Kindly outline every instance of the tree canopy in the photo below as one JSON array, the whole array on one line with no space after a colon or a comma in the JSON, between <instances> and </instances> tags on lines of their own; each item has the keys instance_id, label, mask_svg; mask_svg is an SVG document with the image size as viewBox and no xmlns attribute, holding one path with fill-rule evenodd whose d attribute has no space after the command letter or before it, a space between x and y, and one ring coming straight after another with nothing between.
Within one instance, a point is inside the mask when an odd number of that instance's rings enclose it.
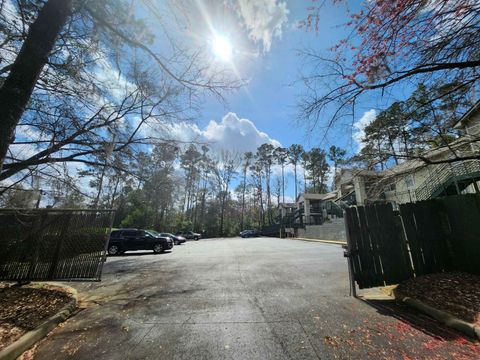
<instances>
[{"instance_id":1,"label":"tree canopy","mask_svg":"<svg viewBox=\"0 0 480 360\"><path fill-rule=\"evenodd\" d=\"M361 10L350 14L350 19L343 24L349 31L350 35L331 49L331 57L315 50L303 52L310 65L311 72L306 72L302 78L308 92L300 103L301 117L305 120L317 124L321 119L328 128L345 116L355 119L356 105L366 96L392 94L396 88L421 83L431 89L433 85L443 84L448 86L448 91L439 91L428 100L434 105L438 100L471 92L480 77L480 48L477 40L480 27L480 5L478 1L466 0L396 0L392 1L375 0L363 2ZM315 30L322 16L323 3L312 2L309 15L302 25ZM322 118L328 109L330 114L328 119ZM337 5L345 1L332 1Z\"/></svg>"},{"instance_id":2,"label":"tree canopy","mask_svg":"<svg viewBox=\"0 0 480 360\"><path fill-rule=\"evenodd\" d=\"M187 45L169 35L181 26L172 21L172 11L180 8L171 8L149 1L134 3L122 0L78 1L64 0L1 2L0 33L2 46L0 52L0 116L3 120L0 124L0 180L13 179L17 181L33 175L56 176L60 170L56 164L79 163L95 166L118 166L107 160L116 152L130 153L133 158L145 144L151 144L169 137L161 127L173 121L186 121L192 116L197 100L207 91L220 96L224 91L238 87L241 82L230 72L208 61L205 52L197 47ZM153 32L148 23L155 20L161 30Z\"/></svg>"}]
</instances>

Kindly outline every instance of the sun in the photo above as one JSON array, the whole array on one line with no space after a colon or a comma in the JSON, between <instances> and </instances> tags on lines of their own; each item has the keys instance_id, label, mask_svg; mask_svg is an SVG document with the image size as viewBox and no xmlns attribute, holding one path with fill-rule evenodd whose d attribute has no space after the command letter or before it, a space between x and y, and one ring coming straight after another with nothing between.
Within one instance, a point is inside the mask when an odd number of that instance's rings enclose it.
<instances>
[{"instance_id":1,"label":"sun","mask_svg":"<svg viewBox=\"0 0 480 360\"><path fill-rule=\"evenodd\" d=\"M212 48L213 52L218 59L222 61L227 62L231 60L232 59L233 51L232 45L228 38L224 36L219 35L215 35L212 42Z\"/></svg>"}]
</instances>

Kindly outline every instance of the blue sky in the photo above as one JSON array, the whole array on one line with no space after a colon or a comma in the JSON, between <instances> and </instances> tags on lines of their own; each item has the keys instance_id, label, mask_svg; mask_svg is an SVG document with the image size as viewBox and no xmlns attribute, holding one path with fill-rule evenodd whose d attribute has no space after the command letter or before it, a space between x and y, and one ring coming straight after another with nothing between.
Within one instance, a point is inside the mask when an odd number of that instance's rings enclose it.
<instances>
[{"instance_id":1,"label":"blue sky","mask_svg":"<svg viewBox=\"0 0 480 360\"><path fill-rule=\"evenodd\" d=\"M253 151L264 142L287 147L294 143L302 144L304 148L319 147L326 149L332 144L348 149L350 156L358 150L362 127L375 118L375 108L380 108L377 98L370 97L358 106L356 117L344 126L338 126L329 132L329 137L324 141L322 128L318 128L310 132L297 121L299 113L297 102L305 91L304 85L298 80L305 65L299 51L303 49L311 49L331 57L330 48L347 36L350 30L342 25L348 21L347 5L354 12L361 5L356 1L345 2L349 4L332 5L333 1L327 0L319 12L320 18L318 31L297 28L298 22L306 19L308 12L307 8L318 3L312 0L196 0L173 1L154 0L155 4L161 8L163 14L160 19L152 15L147 8L140 6L136 9L137 15L146 21L148 28L155 36L153 47L165 60L169 58L169 37L173 35L174 41L192 51L207 49L207 62L214 68L219 67L234 68L241 78L249 80L244 87L225 95L225 102L221 102L216 98L208 95L199 106L200 111L195 122L175 123L169 129L174 140L212 142L212 147L237 151ZM211 33L219 33L230 41L233 50L231 61L221 63L211 50ZM128 84L116 70L114 64L103 63L99 65L99 75L117 82L123 87ZM289 179L288 192L293 193L293 181ZM181 73L182 69L173 67L174 72ZM328 121L328 111L323 121ZM388 102L388 98L383 98L382 102Z\"/></svg>"},{"instance_id":2,"label":"blue sky","mask_svg":"<svg viewBox=\"0 0 480 360\"><path fill-rule=\"evenodd\" d=\"M201 123L213 119L219 120L227 111L235 112L240 117L249 119L254 122L257 127L279 141L285 146L295 143L304 143L306 139L305 131L299 128L295 121L298 115L296 104L298 98L304 90L302 84L298 82L302 60L297 51L307 47L314 47L318 49L327 49L335 44L341 37L339 29L334 27L343 21L341 16L346 14L343 9L336 7L327 7L318 33L297 28L296 23L307 16L307 7L310 1L288 1L287 5L288 11L288 22L283 25L281 37L275 37L272 41L270 51L262 52L262 44L255 44L260 52L259 56L251 61L250 67L243 75L250 79L248 85L242 89L226 96L227 104L223 104L215 99L208 99L203 107Z\"/></svg>"},{"instance_id":3,"label":"blue sky","mask_svg":"<svg viewBox=\"0 0 480 360\"><path fill-rule=\"evenodd\" d=\"M319 147L327 150L332 144L346 149L350 157L360 149L363 128L375 119L376 111L386 106L394 100L388 95L381 97L370 94L357 103L355 119L350 118L330 129L326 138L321 125L325 124L335 109L331 107L324 115L319 126L311 131L299 119L298 101L306 90L299 78L309 69L299 51L308 49L327 57L335 56L329 49L350 34L351 28L345 26L349 19L349 12L357 12L362 5L357 1L348 1L333 6L333 1L327 0L320 9L318 31L298 28L298 22L306 19L309 12L308 8L319 3L311 0L223 0L191 0L189 9L180 9L181 26L173 34L188 47L208 48L211 57L209 61L213 67L232 69L243 79L249 80L243 88L226 94L224 103L215 97L207 95L204 102L200 104L198 117L194 123L179 123L172 126L172 138L188 142L192 140L211 143L213 148L227 149L240 152L253 151L264 142L287 147L294 143L302 144L304 148ZM214 54L212 34L220 35L229 41L233 50L231 60L227 61ZM159 47L164 51L163 44L166 40L160 28L156 34ZM288 183L288 192L293 193L293 178ZM288 169L288 177L292 176L292 169ZM396 91L395 96L401 96L401 92Z\"/></svg>"},{"instance_id":4,"label":"blue sky","mask_svg":"<svg viewBox=\"0 0 480 360\"><path fill-rule=\"evenodd\" d=\"M287 21L282 24L281 35L273 37L269 51L265 50L261 41L250 40L250 45L259 52L257 57L243 61L233 56L234 63L239 62L241 75L249 80L248 85L241 89L225 96L226 104L208 96L202 108L198 125L201 129L212 120L219 122L229 112L233 112L240 118L246 118L253 122L259 130L266 133L271 138L277 140L285 147L298 142L308 148L315 146L326 148L333 144L346 148L353 153L358 149L358 145L352 138L355 132L350 123L348 127L336 127L323 142L323 132L320 128L310 132L297 121L299 113L297 103L300 96L305 92L305 88L299 80L303 64L303 58L298 54L301 49L312 49L331 56L329 49L348 34L348 29L342 26L347 20L348 16L345 5L334 5L327 3L321 10L318 32L298 28L296 24L307 17L307 8L313 4L309 1L278 1L271 1L278 5L284 3L288 10ZM369 111L376 104L367 102L359 107L360 111L356 120L359 121L365 112ZM232 40L232 46L235 52L235 44ZM240 32L248 32L243 27ZM349 3L350 10L354 10Z\"/></svg>"}]
</instances>

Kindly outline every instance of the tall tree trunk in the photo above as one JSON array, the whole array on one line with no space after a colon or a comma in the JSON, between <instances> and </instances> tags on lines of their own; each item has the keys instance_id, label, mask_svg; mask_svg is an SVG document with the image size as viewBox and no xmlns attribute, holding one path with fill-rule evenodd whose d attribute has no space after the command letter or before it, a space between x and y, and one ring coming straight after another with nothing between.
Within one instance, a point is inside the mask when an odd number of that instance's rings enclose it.
<instances>
[{"instance_id":1,"label":"tall tree trunk","mask_svg":"<svg viewBox=\"0 0 480 360\"><path fill-rule=\"evenodd\" d=\"M305 168L304 166L304 171L303 175L304 179L304 193L308 192L307 191L307 187L306 172Z\"/></svg>"},{"instance_id":2,"label":"tall tree trunk","mask_svg":"<svg viewBox=\"0 0 480 360\"><path fill-rule=\"evenodd\" d=\"M398 165L398 161L396 151L391 137L389 135L389 144L392 151L392 154L396 165Z\"/></svg>"},{"instance_id":3,"label":"tall tree trunk","mask_svg":"<svg viewBox=\"0 0 480 360\"><path fill-rule=\"evenodd\" d=\"M256 211L254 210L258 209L257 204L257 197L255 193L253 193L253 204L252 221L252 225L254 222L255 217L256 219ZM260 222L258 217L258 227L260 227Z\"/></svg>"},{"instance_id":4,"label":"tall tree trunk","mask_svg":"<svg viewBox=\"0 0 480 360\"><path fill-rule=\"evenodd\" d=\"M285 203L285 192L284 175L284 165L282 162L282 202Z\"/></svg>"},{"instance_id":5,"label":"tall tree trunk","mask_svg":"<svg viewBox=\"0 0 480 360\"><path fill-rule=\"evenodd\" d=\"M205 223L205 207L207 187L207 180L205 177L202 189L201 211L201 224L202 230L203 230Z\"/></svg>"},{"instance_id":6,"label":"tall tree trunk","mask_svg":"<svg viewBox=\"0 0 480 360\"><path fill-rule=\"evenodd\" d=\"M159 219L159 223L161 226L162 222L164 224L165 208L165 206L162 206L160 212ZM161 228L158 229L161 230Z\"/></svg>"},{"instance_id":7,"label":"tall tree trunk","mask_svg":"<svg viewBox=\"0 0 480 360\"><path fill-rule=\"evenodd\" d=\"M382 159L380 158L380 163L381 169L383 172L384 168L384 163ZM378 143L378 152L379 156L381 156L381 150L380 143Z\"/></svg>"},{"instance_id":8,"label":"tall tree trunk","mask_svg":"<svg viewBox=\"0 0 480 360\"><path fill-rule=\"evenodd\" d=\"M191 184L191 169L189 169L186 179L185 188L185 192L184 209L184 213L182 214L186 215L189 207L190 198ZM185 216L182 216L182 221L184 217Z\"/></svg>"},{"instance_id":9,"label":"tall tree trunk","mask_svg":"<svg viewBox=\"0 0 480 360\"><path fill-rule=\"evenodd\" d=\"M265 175L266 182L267 202L267 215L269 223L269 226L272 222L271 211L271 198L270 179L270 170L269 168L267 172L266 170L266 177Z\"/></svg>"},{"instance_id":10,"label":"tall tree trunk","mask_svg":"<svg viewBox=\"0 0 480 360\"><path fill-rule=\"evenodd\" d=\"M409 155L409 151L408 146L407 134L406 131L404 131L402 132L403 138L405 153L405 154L408 158Z\"/></svg>"},{"instance_id":11,"label":"tall tree trunk","mask_svg":"<svg viewBox=\"0 0 480 360\"><path fill-rule=\"evenodd\" d=\"M241 220L241 230L245 229L244 228L244 221L245 203L246 184L246 177L247 169L246 167L244 168L243 179L242 200Z\"/></svg>"},{"instance_id":12,"label":"tall tree trunk","mask_svg":"<svg viewBox=\"0 0 480 360\"><path fill-rule=\"evenodd\" d=\"M336 190L335 178L336 178L337 171L338 165L337 161L335 161L334 164L334 172L332 184L332 190Z\"/></svg>"},{"instance_id":13,"label":"tall tree trunk","mask_svg":"<svg viewBox=\"0 0 480 360\"><path fill-rule=\"evenodd\" d=\"M120 181L120 175L118 175L116 180L115 182L114 191L113 191L111 199L109 208L112 209L113 209L115 200L117 194L118 188Z\"/></svg>"},{"instance_id":14,"label":"tall tree trunk","mask_svg":"<svg viewBox=\"0 0 480 360\"><path fill-rule=\"evenodd\" d=\"M224 237L223 236L224 220L224 216L226 205L226 201L228 194L229 185L227 183L225 190L226 191L222 194L221 209L220 230L220 236Z\"/></svg>"},{"instance_id":15,"label":"tall tree trunk","mask_svg":"<svg viewBox=\"0 0 480 360\"><path fill-rule=\"evenodd\" d=\"M277 208L279 208L280 204L281 191L280 188L277 194L276 192L277 198Z\"/></svg>"},{"instance_id":16,"label":"tall tree trunk","mask_svg":"<svg viewBox=\"0 0 480 360\"><path fill-rule=\"evenodd\" d=\"M72 11L72 0L49 0L44 6L36 19L30 27L26 38L13 64L9 74L0 90L0 170L1 172L8 148L14 137L15 129L23 114L33 91L34 87L61 30Z\"/></svg>"},{"instance_id":17,"label":"tall tree trunk","mask_svg":"<svg viewBox=\"0 0 480 360\"><path fill-rule=\"evenodd\" d=\"M263 193L263 188L261 183L262 179L260 177L258 180L259 182L257 188L257 194L259 202L260 216L260 225L262 228L265 224L264 223L264 212Z\"/></svg>"},{"instance_id":18,"label":"tall tree trunk","mask_svg":"<svg viewBox=\"0 0 480 360\"><path fill-rule=\"evenodd\" d=\"M103 184L104 179L106 170L106 159L105 162L102 168L101 176L100 177L98 187L98 191L95 199L93 204L93 208L97 208L100 198L102 192Z\"/></svg>"},{"instance_id":19,"label":"tall tree trunk","mask_svg":"<svg viewBox=\"0 0 480 360\"><path fill-rule=\"evenodd\" d=\"M295 186L295 202L296 202L298 194L297 193L297 163L295 163L294 166L294 170Z\"/></svg>"},{"instance_id":20,"label":"tall tree trunk","mask_svg":"<svg viewBox=\"0 0 480 360\"><path fill-rule=\"evenodd\" d=\"M195 205L193 219L193 223L194 229L196 229L198 224L197 225L198 213L198 203L199 195L201 180L201 172L198 177L198 180L196 185L195 194Z\"/></svg>"}]
</instances>

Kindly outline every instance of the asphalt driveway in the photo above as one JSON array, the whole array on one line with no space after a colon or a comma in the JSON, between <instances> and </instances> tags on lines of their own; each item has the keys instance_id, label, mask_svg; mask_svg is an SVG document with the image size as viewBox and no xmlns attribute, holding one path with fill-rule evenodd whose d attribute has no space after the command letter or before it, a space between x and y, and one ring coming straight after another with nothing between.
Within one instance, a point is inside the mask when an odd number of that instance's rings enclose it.
<instances>
[{"instance_id":1,"label":"asphalt driveway","mask_svg":"<svg viewBox=\"0 0 480 360\"><path fill-rule=\"evenodd\" d=\"M336 245L271 238L194 240L176 247L169 253L154 255L148 252L109 258L105 266L103 280L99 283L77 284L83 308L79 313L54 331L37 346L35 359L251 359L465 359L480 358L479 346L455 332L444 328L435 322L406 308L387 301L365 302L349 297L347 264L340 246Z\"/></svg>"}]
</instances>

